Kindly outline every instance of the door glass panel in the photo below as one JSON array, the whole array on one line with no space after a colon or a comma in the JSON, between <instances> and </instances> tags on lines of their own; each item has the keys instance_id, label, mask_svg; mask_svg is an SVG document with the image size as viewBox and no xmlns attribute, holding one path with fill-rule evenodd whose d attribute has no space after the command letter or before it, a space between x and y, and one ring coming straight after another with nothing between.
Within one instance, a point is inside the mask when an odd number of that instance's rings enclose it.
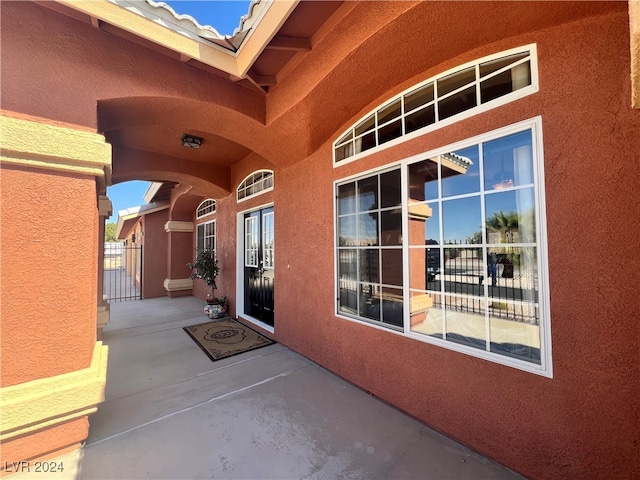
<instances>
[{"instance_id":1,"label":"door glass panel","mask_svg":"<svg viewBox=\"0 0 640 480\"><path fill-rule=\"evenodd\" d=\"M258 267L258 254L259 244L258 219L256 216L253 216L245 218L245 266L250 267Z\"/></svg>"},{"instance_id":2,"label":"door glass panel","mask_svg":"<svg viewBox=\"0 0 640 480\"><path fill-rule=\"evenodd\" d=\"M274 213L268 213L263 216L263 264L264 268L274 268Z\"/></svg>"}]
</instances>

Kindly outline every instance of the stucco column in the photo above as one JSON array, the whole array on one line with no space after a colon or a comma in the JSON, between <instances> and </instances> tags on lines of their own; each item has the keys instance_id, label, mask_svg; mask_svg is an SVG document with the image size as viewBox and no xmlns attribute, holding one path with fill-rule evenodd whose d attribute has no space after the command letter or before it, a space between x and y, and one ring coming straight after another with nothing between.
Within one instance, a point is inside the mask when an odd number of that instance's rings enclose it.
<instances>
[{"instance_id":1,"label":"stucco column","mask_svg":"<svg viewBox=\"0 0 640 480\"><path fill-rule=\"evenodd\" d=\"M194 229L194 222L172 220L165 223L165 230L168 236L167 243L167 277L164 282L164 286L169 297L187 296L192 295L193 281L190 277L191 272L186 265L186 264L194 261L193 233Z\"/></svg>"},{"instance_id":2,"label":"stucco column","mask_svg":"<svg viewBox=\"0 0 640 480\"><path fill-rule=\"evenodd\" d=\"M2 413L0 418L1 464L52 457L78 449L88 434L88 417L104 398L108 349L96 337L99 214L95 196L110 181L111 149L102 136L79 127L5 111L1 111L2 140L0 186L2 201L0 226L2 238L0 281L1 325L0 348L0 398ZM73 470L71 465L65 465L65 474ZM39 301L42 294L48 298L44 304Z\"/></svg>"},{"instance_id":3,"label":"stucco column","mask_svg":"<svg viewBox=\"0 0 640 480\"><path fill-rule=\"evenodd\" d=\"M112 203L106 195L106 191L102 191L98 196L98 209L99 215L98 226L99 230L98 237L98 261L97 292L97 339L101 340L103 330L110 320L110 311L109 304L104 298L104 255L105 233L105 225L106 219L112 215Z\"/></svg>"}]
</instances>

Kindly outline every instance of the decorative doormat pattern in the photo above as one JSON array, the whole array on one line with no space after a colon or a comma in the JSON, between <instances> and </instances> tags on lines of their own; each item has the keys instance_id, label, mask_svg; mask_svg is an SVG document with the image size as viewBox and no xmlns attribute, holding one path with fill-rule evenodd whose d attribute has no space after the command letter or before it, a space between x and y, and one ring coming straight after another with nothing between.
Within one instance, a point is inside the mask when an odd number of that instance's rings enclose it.
<instances>
[{"instance_id":1,"label":"decorative doormat pattern","mask_svg":"<svg viewBox=\"0 0 640 480\"><path fill-rule=\"evenodd\" d=\"M213 361L218 360L266 346L275 342L250 328L231 318L227 317L209 322L183 328L198 345L209 357Z\"/></svg>"}]
</instances>

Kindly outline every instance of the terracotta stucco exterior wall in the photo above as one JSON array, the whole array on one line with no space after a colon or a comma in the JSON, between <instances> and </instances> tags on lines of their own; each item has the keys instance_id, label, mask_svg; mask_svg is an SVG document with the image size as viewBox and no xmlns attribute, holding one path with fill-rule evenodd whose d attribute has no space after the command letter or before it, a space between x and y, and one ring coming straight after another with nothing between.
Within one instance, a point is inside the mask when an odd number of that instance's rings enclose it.
<instances>
[{"instance_id":1,"label":"terracotta stucco exterior wall","mask_svg":"<svg viewBox=\"0 0 640 480\"><path fill-rule=\"evenodd\" d=\"M97 211L94 179L71 174L53 173L24 168L4 167L0 176L2 195L2 289L0 294L2 307L1 380L3 387L57 375L89 366L96 338L97 274ZM72 290L74 295L65 295Z\"/></svg>"},{"instance_id":2,"label":"terracotta stucco exterior wall","mask_svg":"<svg viewBox=\"0 0 640 480\"><path fill-rule=\"evenodd\" d=\"M167 277L167 234L164 229L164 225L168 219L168 210L163 210L148 214L143 217L142 236L143 252L142 250L143 268L142 295L143 299L166 296L167 292L162 284Z\"/></svg>"},{"instance_id":3,"label":"terracotta stucco exterior wall","mask_svg":"<svg viewBox=\"0 0 640 480\"><path fill-rule=\"evenodd\" d=\"M185 64L176 63L173 59L118 38L84 23L57 13L34 2L11 2L3 6L1 19L2 63L2 98L3 108L90 127L97 128L96 104L98 100L125 97L183 97L183 101L210 102L228 114L238 112L238 116L260 120L264 115L263 105L258 94L211 76ZM33 64L49 75L33 75Z\"/></svg>"},{"instance_id":4,"label":"terracotta stucco exterior wall","mask_svg":"<svg viewBox=\"0 0 640 480\"><path fill-rule=\"evenodd\" d=\"M619 220L640 218L640 205L637 197L640 118L629 106L630 87L627 16L619 14L588 19L475 49L417 77L413 84L453 66L515 46L537 42L541 92L333 170L329 142L308 160L279 173L276 179L276 336L280 341L433 426L532 478L564 478L627 477L640 474L638 408L640 376L637 346L640 340L636 319L640 301L632 286L640 282L637 264L637 231ZM554 379L548 379L334 317L333 180L334 180L539 115L542 119L545 162ZM359 116L375 106L365 106Z\"/></svg>"}]
</instances>

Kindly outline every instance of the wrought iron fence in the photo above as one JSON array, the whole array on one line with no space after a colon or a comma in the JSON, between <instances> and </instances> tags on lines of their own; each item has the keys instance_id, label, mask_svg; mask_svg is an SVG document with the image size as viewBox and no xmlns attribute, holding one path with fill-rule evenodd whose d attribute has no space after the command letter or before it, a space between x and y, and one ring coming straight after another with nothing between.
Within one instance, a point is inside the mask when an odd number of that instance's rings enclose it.
<instances>
[{"instance_id":1,"label":"wrought iron fence","mask_svg":"<svg viewBox=\"0 0 640 480\"><path fill-rule=\"evenodd\" d=\"M103 293L105 300L109 302L138 300L142 300L142 246L129 246L122 243L111 242L105 244L104 263L104 274Z\"/></svg>"}]
</instances>

